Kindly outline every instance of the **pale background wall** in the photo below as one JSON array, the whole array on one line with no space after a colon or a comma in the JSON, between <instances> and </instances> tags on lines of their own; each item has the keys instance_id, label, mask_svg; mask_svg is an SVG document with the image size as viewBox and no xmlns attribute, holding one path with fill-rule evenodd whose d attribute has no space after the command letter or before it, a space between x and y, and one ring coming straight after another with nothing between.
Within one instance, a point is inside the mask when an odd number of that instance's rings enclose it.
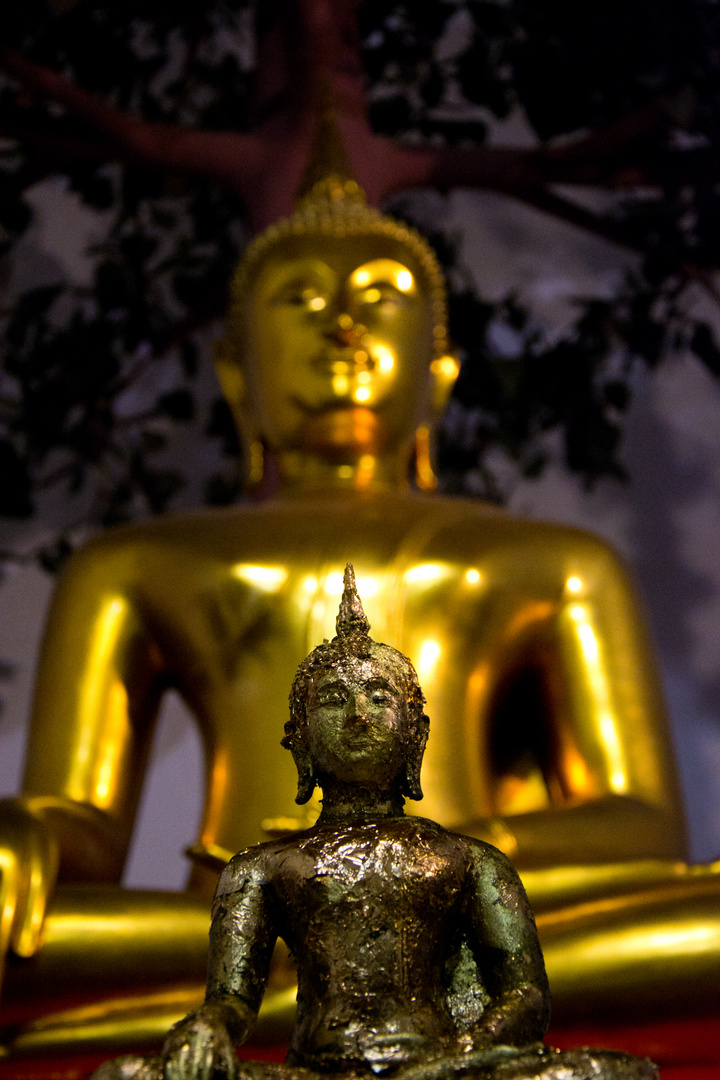
<instances>
[{"instance_id":1,"label":"pale background wall","mask_svg":"<svg viewBox=\"0 0 720 1080\"><path fill-rule=\"evenodd\" d=\"M694 859L720 858L720 535L720 386L691 356L672 359L653 376L637 376L624 456L633 481L627 486L606 482L585 494L576 480L554 467L538 482L516 484L509 503L513 513L582 526L610 540L631 564L644 594L664 680L685 791ZM559 326L568 313L568 294L603 295L614 285L630 257L617 248L496 195L458 192L447 201L430 197L426 212L443 216L464 235L464 256L485 292L501 294L510 286L529 299L549 326ZM201 804L200 742L181 701L171 695L163 710L134 846L126 873L127 885L181 888L188 867L180 852L193 839ZM30 567L10 577L0 589L0 656L15 665L15 679L0 688L5 701L0 720L0 795L18 791L35 659L53 581ZM88 275L83 253L88 238L97 239L107 225L101 216L90 216L52 181L35 188L36 224L20 254L17 275L51 281L61 263L78 280Z\"/></svg>"}]
</instances>

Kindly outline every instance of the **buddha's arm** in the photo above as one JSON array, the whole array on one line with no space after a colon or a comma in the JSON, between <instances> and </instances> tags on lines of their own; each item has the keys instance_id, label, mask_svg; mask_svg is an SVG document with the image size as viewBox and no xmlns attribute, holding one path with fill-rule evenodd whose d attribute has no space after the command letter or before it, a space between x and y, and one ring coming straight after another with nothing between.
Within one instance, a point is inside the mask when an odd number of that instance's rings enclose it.
<instances>
[{"instance_id":1,"label":"buddha's arm","mask_svg":"<svg viewBox=\"0 0 720 1080\"><path fill-rule=\"evenodd\" d=\"M57 864L61 879L69 881L117 881L121 874L131 831L159 693L160 655L141 619L132 590L132 559L105 543L95 543L73 560L60 581L53 601L40 662L22 796L0 807L0 861L6 913L5 939L23 956L34 952L42 925L46 897L53 886Z\"/></svg>"},{"instance_id":2,"label":"buddha's arm","mask_svg":"<svg viewBox=\"0 0 720 1080\"><path fill-rule=\"evenodd\" d=\"M521 1046L543 1039L549 1022L550 999L547 979L534 921L523 887L516 872L504 856L488 846L472 844L471 849L470 889L470 942L491 1001L481 1017L474 1034L475 1049L497 1044Z\"/></svg>"},{"instance_id":3,"label":"buddha's arm","mask_svg":"<svg viewBox=\"0 0 720 1080\"><path fill-rule=\"evenodd\" d=\"M601 544L587 539L573 558L566 557L568 571L565 591L559 603L545 605L545 612L529 628L519 650L525 649L543 673L551 695L547 736L549 806L523 813L508 813L497 803L497 816L486 832L480 824L468 831L499 845L518 867L538 869L570 864L596 864L641 859L678 859L684 855L684 834L680 796L660 687L647 631L631 585L618 559Z\"/></svg>"},{"instance_id":4,"label":"buddha's arm","mask_svg":"<svg viewBox=\"0 0 720 1080\"><path fill-rule=\"evenodd\" d=\"M254 1025L268 977L269 967L276 936L266 898L267 883L262 870L261 859L252 849L236 856L222 873L216 891L211 922L206 999L204 1005L174 1027L164 1045L165 1073L169 1080L194 1080L219 1074L232 1076L234 1067L234 1046L244 1041Z\"/></svg>"}]
</instances>

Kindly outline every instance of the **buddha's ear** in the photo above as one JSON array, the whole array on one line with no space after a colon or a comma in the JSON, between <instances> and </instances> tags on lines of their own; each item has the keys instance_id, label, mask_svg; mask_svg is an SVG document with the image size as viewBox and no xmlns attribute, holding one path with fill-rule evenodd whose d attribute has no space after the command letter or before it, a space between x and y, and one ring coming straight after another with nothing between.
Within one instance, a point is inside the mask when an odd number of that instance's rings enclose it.
<instances>
[{"instance_id":1,"label":"buddha's ear","mask_svg":"<svg viewBox=\"0 0 720 1080\"><path fill-rule=\"evenodd\" d=\"M417 737L408 745L404 781L402 791L407 797L416 801L422 800L423 794L421 783L421 770L429 729L429 719L424 713L418 718L418 730Z\"/></svg>"},{"instance_id":2,"label":"buddha's ear","mask_svg":"<svg viewBox=\"0 0 720 1080\"><path fill-rule=\"evenodd\" d=\"M458 360L452 355L448 353L436 359L430 364L430 371L432 383L432 409L435 416L439 416L443 411L448 401L460 371Z\"/></svg>"},{"instance_id":3,"label":"buddha's ear","mask_svg":"<svg viewBox=\"0 0 720 1080\"><path fill-rule=\"evenodd\" d=\"M232 356L226 339L222 339L215 344L214 355L215 369L224 395L234 413L238 410L242 410L246 402L247 391L244 374L236 358Z\"/></svg>"},{"instance_id":4,"label":"buddha's ear","mask_svg":"<svg viewBox=\"0 0 720 1080\"><path fill-rule=\"evenodd\" d=\"M233 353L227 341L223 339L215 344L214 355L215 368L221 388L232 414L242 449L245 466L245 490L257 489L262 481L264 469L264 450L262 440L248 406L246 379L237 358Z\"/></svg>"},{"instance_id":5,"label":"buddha's ear","mask_svg":"<svg viewBox=\"0 0 720 1080\"><path fill-rule=\"evenodd\" d=\"M422 425L416 428L412 462L414 463L415 483L420 491L436 491L438 480L433 468L431 447L432 439L432 433L428 425Z\"/></svg>"},{"instance_id":6,"label":"buddha's ear","mask_svg":"<svg viewBox=\"0 0 720 1080\"><path fill-rule=\"evenodd\" d=\"M410 760L406 764L404 781L402 789L402 793L412 800L419 801L423 799L420 777L421 761Z\"/></svg>"},{"instance_id":7,"label":"buddha's ear","mask_svg":"<svg viewBox=\"0 0 720 1080\"><path fill-rule=\"evenodd\" d=\"M294 747L292 751L295 762L298 772L298 788L295 802L301 805L307 803L310 799L317 783L313 768L309 749Z\"/></svg>"},{"instance_id":8,"label":"buddha's ear","mask_svg":"<svg viewBox=\"0 0 720 1080\"><path fill-rule=\"evenodd\" d=\"M425 491L434 491L437 487L437 479L433 466L433 421L442 414L451 394L459 373L459 362L451 354L445 353L430 363L430 399L429 403L430 417L426 413L425 420L416 430L413 457L416 484L419 489Z\"/></svg>"}]
</instances>

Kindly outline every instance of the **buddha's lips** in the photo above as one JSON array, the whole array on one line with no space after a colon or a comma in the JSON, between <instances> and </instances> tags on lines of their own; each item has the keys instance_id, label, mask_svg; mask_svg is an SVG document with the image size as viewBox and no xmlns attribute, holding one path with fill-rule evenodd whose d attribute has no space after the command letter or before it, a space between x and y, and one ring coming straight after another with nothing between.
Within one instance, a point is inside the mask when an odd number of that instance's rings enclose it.
<instances>
[{"instance_id":1,"label":"buddha's lips","mask_svg":"<svg viewBox=\"0 0 720 1080\"><path fill-rule=\"evenodd\" d=\"M324 454L341 462L345 460L348 453L352 455L375 454L381 451L386 441L385 425L376 412L365 407L341 403L334 403L315 408L303 407L307 414L300 438L306 449Z\"/></svg>"},{"instance_id":2,"label":"buddha's lips","mask_svg":"<svg viewBox=\"0 0 720 1080\"><path fill-rule=\"evenodd\" d=\"M330 414L343 413L352 413L365 415L369 417L375 417L384 410L385 406L384 402L379 402L371 407L358 405L348 396L339 397L334 396L329 400L317 405L304 401L300 397L292 395L289 400L310 419Z\"/></svg>"},{"instance_id":3,"label":"buddha's lips","mask_svg":"<svg viewBox=\"0 0 720 1080\"><path fill-rule=\"evenodd\" d=\"M358 371L373 371L376 365L376 361L367 348L361 345L355 346L342 346L332 347L316 356L310 361L310 365L313 370L325 375L331 375L336 373L335 368L337 364L347 365L350 370L349 374ZM363 354L363 360L357 357L358 352Z\"/></svg>"}]
</instances>

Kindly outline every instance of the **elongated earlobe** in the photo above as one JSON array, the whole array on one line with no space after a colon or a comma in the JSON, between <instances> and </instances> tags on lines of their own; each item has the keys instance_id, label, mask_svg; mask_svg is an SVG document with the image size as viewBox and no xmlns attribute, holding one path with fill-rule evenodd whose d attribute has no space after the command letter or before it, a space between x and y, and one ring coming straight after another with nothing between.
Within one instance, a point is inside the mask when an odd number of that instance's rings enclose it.
<instances>
[{"instance_id":1,"label":"elongated earlobe","mask_svg":"<svg viewBox=\"0 0 720 1080\"><path fill-rule=\"evenodd\" d=\"M317 781L313 770L309 752L305 752L295 751L293 755L298 772L298 788L295 802L302 805L309 801L314 791Z\"/></svg>"},{"instance_id":2,"label":"elongated earlobe","mask_svg":"<svg viewBox=\"0 0 720 1080\"><path fill-rule=\"evenodd\" d=\"M248 449L249 466L247 472L246 488L255 488L259 487L263 479L264 473L264 445L261 439L254 439L249 442Z\"/></svg>"},{"instance_id":3,"label":"elongated earlobe","mask_svg":"<svg viewBox=\"0 0 720 1080\"><path fill-rule=\"evenodd\" d=\"M434 416L439 416L443 411L449 399L460 371L460 366L457 359L447 352L434 359L430 366L430 370L432 381L432 404Z\"/></svg>"},{"instance_id":4,"label":"elongated earlobe","mask_svg":"<svg viewBox=\"0 0 720 1080\"><path fill-rule=\"evenodd\" d=\"M231 411L242 451L242 458L244 473L244 487L248 493L253 494L260 488L264 473L264 446L248 398L246 381L237 356L233 354L232 344L226 339L215 343L215 369L224 396Z\"/></svg>"},{"instance_id":5,"label":"elongated earlobe","mask_svg":"<svg viewBox=\"0 0 720 1080\"><path fill-rule=\"evenodd\" d=\"M403 794L409 798L416 801L422 800L423 796L420 779L421 763L422 759L418 760L413 759L407 762L405 773L405 780L403 786Z\"/></svg>"},{"instance_id":6,"label":"elongated earlobe","mask_svg":"<svg viewBox=\"0 0 720 1080\"><path fill-rule=\"evenodd\" d=\"M430 429L424 425L417 428L415 434L415 479L418 488L423 491L434 491L437 487L437 478L433 470L431 456L431 436Z\"/></svg>"},{"instance_id":7,"label":"elongated earlobe","mask_svg":"<svg viewBox=\"0 0 720 1080\"><path fill-rule=\"evenodd\" d=\"M407 758L402 793L409 798L419 802L423 797L420 777L422 764L429 731L429 719L424 713L418 718L415 738L411 740L407 748Z\"/></svg>"}]
</instances>

